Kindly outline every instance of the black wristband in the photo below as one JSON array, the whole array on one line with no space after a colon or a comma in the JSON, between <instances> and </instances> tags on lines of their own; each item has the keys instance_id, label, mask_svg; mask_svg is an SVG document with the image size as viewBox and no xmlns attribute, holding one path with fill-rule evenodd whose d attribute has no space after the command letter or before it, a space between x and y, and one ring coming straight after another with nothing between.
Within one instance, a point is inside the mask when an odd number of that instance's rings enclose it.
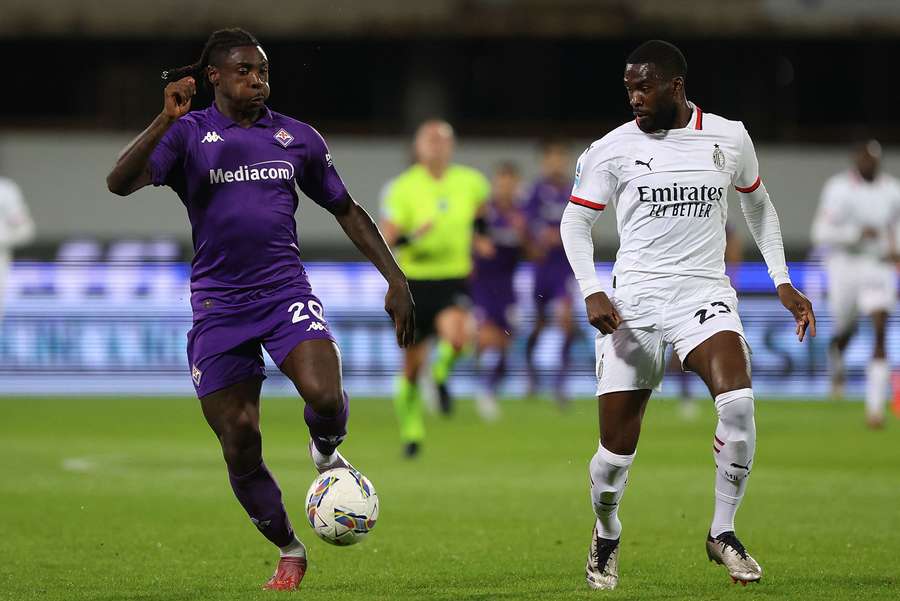
<instances>
[{"instance_id":1,"label":"black wristband","mask_svg":"<svg viewBox=\"0 0 900 601\"><path fill-rule=\"evenodd\" d=\"M407 245L412 242L412 238L406 235L402 235L397 237L394 243L394 247L401 247Z\"/></svg>"},{"instance_id":2,"label":"black wristband","mask_svg":"<svg viewBox=\"0 0 900 601\"><path fill-rule=\"evenodd\" d=\"M488 231L488 224L486 219L482 215L475 218L473 224L473 228L476 233L482 235L486 235Z\"/></svg>"}]
</instances>

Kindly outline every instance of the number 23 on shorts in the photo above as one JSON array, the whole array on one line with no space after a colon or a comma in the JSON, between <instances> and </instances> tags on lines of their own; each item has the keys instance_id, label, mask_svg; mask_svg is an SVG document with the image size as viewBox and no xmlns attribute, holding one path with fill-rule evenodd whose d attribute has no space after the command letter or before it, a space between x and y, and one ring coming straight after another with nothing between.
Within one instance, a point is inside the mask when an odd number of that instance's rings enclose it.
<instances>
[{"instance_id":1,"label":"number 23 on shorts","mask_svg":"<svg viewBox=\"0 0 900 601\"><path fill-rule=\"evenodd\" d=\"M732 312L731 308L724 302L720 301L717 301L709 303L709 308L703 308L698 310L693 317L697 317L701 325L708 320L713 318L719 314L726 314Z\"/></svg>"}]
</instances>

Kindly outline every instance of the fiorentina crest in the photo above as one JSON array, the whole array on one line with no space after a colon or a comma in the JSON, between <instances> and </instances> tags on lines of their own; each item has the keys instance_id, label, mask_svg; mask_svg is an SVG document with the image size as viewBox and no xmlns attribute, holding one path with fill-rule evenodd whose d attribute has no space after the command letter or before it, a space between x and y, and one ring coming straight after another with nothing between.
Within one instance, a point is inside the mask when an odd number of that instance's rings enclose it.
<instances>
[{"instance_id":1,"label":"fiorentina crest","mask_svg":"<svg viewBox=\"0 0 900 601\"><path fill-rule=\"evenodd\" d=\"M280 128L274 135L274 137L285 149L294 139L294 137L284 129Z\"/></svg>"}]
</instances>

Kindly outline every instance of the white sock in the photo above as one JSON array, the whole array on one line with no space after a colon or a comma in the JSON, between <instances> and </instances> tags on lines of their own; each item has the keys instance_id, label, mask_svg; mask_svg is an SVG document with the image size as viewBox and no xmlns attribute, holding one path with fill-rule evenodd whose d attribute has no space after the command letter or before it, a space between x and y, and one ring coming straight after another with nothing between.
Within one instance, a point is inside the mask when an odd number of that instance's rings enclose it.
<instances>
[{"instance_id":1,"label":"white sock","mask_svg":"<svg viewBox=\"0 0 900 601\"><path fill-rule=\"evenodd\" d=\"M715 507L710 533L714 538L725 531L734 531L734 518L745 491L754 456L756 434L754 416L754 398L752 389L746 388L720 394L715 399L715 405L719 418L713 443L714 458L716 463L715 496Z\"/></svg>"},{"instance_id":2,"label":"white sock","mask_svg":"<svg viewBox=\"0 0 900 601\"><path fill-rule=\"evenodd\" d=\"M314 463L319 466L323 465L327 465L333 462L335 458L336 451L330 455L325 455L320 452L314 443L311 447L312 449L311 453Z\"/></svg>"},{"instance_id":3,"label":"white sock","mask_svg":"<svg viewBox=\"0 0 900 601\"><path fill-rule=\"evenodd\" d=\"M843 383L845 378L845 365L843 352L838 349L835 345L831 345L828 352L832 383L838 382Z\"/></svg>"},{"instance_id":4,"label":"white sock","mask_svg":"<svg viewBox=\"0 0 900 601\"><path fill-rule=\"evenodd\" d=\"M866 397L866 412L868 417L874 417L878 418L883 417L890 377L890 372L888 364L885 359L873 359L870 363L867 370Z\"/></svg>"},{"instance_id":5,"label":"white sock","mask_svg":"<svg viewBox=\"0 0 900 601\"><path fill-rule=\"evenodd\" d=\"M615 540L619 538L621 533L621 524L617 514L620 501L627 483L628 470L634 459L635 454L625 455L618 455L607 450L600 444L590 463L591 493L592 502L597 521L597 529L601 538Z\"/></svg>"},{"instance_id":6,"label":"white sock","mask_svg":"<svg viewBox=\"0 0 900 601\"><path fill-rule=\"evenodd\" d=\"M302 542L295 537L293 542L286 546L280 548L280 553L281 557L299 557L306 558L306 549Z\"/></svg>"}]
</instances>

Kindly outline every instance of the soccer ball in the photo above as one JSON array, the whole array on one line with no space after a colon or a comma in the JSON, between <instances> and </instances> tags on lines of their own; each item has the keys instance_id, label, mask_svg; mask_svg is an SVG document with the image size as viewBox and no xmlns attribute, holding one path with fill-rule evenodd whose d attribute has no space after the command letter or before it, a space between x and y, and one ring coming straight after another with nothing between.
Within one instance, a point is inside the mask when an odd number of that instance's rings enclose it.
<instances>
[{"instance_id":1,"label":"soccer ball","mask_svg":"<svg viewBox=\"0 0 900 601\"><path fill-rule=\"evenodd\" d=\"M379 506L377 494L371 482L355 469L337 468L322 473L314 480L307 493L306 502L307 515L309 523L317 535L325 541L338 546L345 546L359 543L374 527L378 516Z\"/></svg>"}]
</instances>

